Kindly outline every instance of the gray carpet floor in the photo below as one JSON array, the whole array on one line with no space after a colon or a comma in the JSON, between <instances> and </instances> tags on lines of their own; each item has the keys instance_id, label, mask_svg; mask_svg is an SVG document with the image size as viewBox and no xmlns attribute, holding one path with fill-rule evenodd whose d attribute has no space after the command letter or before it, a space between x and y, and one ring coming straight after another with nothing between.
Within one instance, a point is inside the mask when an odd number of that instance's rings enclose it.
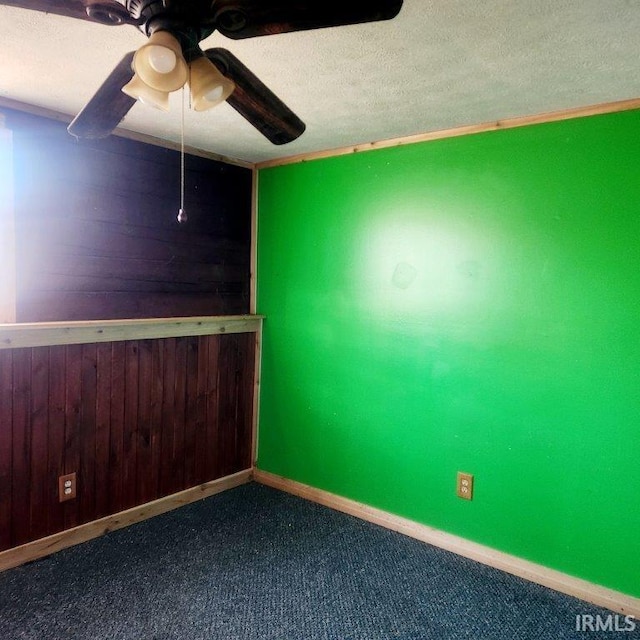
<instances>
[{"instance_id":1,"label":"gray carpet floor","mask_svg":"<svg viewBox=\"0 0 640 640\"><path fill-rule=\"evenodd\" d=\"M72 639L93 640L449 640L460 639L489 640L640 639L640 623L634 632L576 632L576 615L610 616L610 612L357 519L257 484L248 484L66 550L49 557L0 574L0 638L44 640Z\"/></svg>"}]
</instances>

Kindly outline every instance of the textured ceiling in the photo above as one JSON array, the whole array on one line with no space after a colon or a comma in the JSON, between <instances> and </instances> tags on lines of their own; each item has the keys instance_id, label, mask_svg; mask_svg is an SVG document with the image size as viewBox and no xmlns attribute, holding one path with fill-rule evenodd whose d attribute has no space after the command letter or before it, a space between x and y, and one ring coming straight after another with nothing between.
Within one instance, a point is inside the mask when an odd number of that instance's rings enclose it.
<instances>
[{"instance_id":1,"label":"textured ceiling","mask_svg":"<svg viewBox=\"0 0 640 640\"><path fill-rule=\"evenodd\" d=\"M636 0L443 0L406 0L398 18L390 21L233 41L216 33L203 42L203 48L223 46L235 54L307 123L307 130L297 141L280 147L272 145L226 104L205 113L186 112L185 144L234 158L255 162L465 125L626 99L640 97L640 3ZM0 96L69 114L77 113L124 54L142 45L146 38L132 26L111 27L9 7L0 7ZM124 128L176 142L180 140L181 92L172 94L171 113L164 113L137 103L122 123Z\"/></svg>"}]
</instances>

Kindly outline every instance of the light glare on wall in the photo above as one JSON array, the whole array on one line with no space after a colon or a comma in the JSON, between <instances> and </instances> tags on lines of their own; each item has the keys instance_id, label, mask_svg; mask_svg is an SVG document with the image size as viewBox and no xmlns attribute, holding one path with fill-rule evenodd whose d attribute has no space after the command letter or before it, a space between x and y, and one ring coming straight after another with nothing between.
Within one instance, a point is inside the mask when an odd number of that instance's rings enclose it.
<instances>
[{"instance_id":1,"label":"light glare on wall","mask_svg":"<svg viewBox=\"0 0 640 640\"><path fill-rule=\"evenodd\" d=\"M393 222L381 220L378 225L368 229L363 245L364 256L362 260L361 287L365 311L389 317L409 318L418 315L438 315L451 312L463 305L470 291L470 277L477 280L481 269L477 261L479 252L474 246L473 238L459 230L449 228L443 223L394 216ZM472 276L465 275L464 268Z\"/></svg>"},{"instance_id":2,"label":"light glare on wall","mask_svg":"<svg viewBox=\"0 0 640 640\"><path fill-rule=\"evenodd\" d=\"M15 248L15 230L13 204L13 165L12 134L10 130L3 128L4 124L0 115L0 323L16 322L15 297L16 293Z\"/></svg>"}]
</instances>

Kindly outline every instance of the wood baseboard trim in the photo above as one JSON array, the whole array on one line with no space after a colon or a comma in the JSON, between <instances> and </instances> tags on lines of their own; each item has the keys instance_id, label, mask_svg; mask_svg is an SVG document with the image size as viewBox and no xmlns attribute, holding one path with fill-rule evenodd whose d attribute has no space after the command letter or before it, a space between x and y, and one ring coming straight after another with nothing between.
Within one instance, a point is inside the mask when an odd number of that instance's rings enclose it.
<instances>
[{"instance_id":1,"label":"wood baseboard trim","mask_svg":"<svg viewBox=\"0 0 640 640\"><path fill-rule=\"evenodd\" d=\"M252 469L248 469L156 500L52 535L5 551L0 552L0 572L51 554L66 548L95 538L111 532L145 520L188 504L249 482L252 478Z\"/></svg>"},{"instance_id":2,"label":"wood baseboard trim","mask_svg":"<svg viewBox=\"0 0 640 640\"><path fill-rule=\"evenodd\" d=\"M254 481L283 491L400 533L530 581L601 607L640 619L640 599L622 593L563 573L433 528L322 490L260 470L255 469L253 477Z\"/></svg>"}]
</instances>

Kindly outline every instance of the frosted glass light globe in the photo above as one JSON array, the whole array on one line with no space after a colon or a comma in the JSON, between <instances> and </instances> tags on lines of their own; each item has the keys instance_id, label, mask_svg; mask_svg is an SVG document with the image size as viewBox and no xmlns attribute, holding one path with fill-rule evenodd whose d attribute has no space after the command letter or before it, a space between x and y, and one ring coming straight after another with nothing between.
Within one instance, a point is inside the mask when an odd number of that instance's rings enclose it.
<instances>
[{"instance_id":1,"label":"frosted glass light globe","mask_svg":"<svg viewBox=\"0 0 640 640\"><path fill-rule=\"evenodd\" d=\"M148 47L148 61L153 70L161 74L166 74L171 72L175 69L177 60L176 55L171 49L163 46L152 45Z\"/></svg>"},{"instance_id":2,"label":"frosted glass light globe","mask_svg":"<svg viewBox=\"0 0 640 640\"><path fill-rule=\"evenodd\" d=\"M222 99L224 89L223 89L222 85L217 85L206 93L203 97L208 101L214 103Z\"/></svg>"}]
</instances>

